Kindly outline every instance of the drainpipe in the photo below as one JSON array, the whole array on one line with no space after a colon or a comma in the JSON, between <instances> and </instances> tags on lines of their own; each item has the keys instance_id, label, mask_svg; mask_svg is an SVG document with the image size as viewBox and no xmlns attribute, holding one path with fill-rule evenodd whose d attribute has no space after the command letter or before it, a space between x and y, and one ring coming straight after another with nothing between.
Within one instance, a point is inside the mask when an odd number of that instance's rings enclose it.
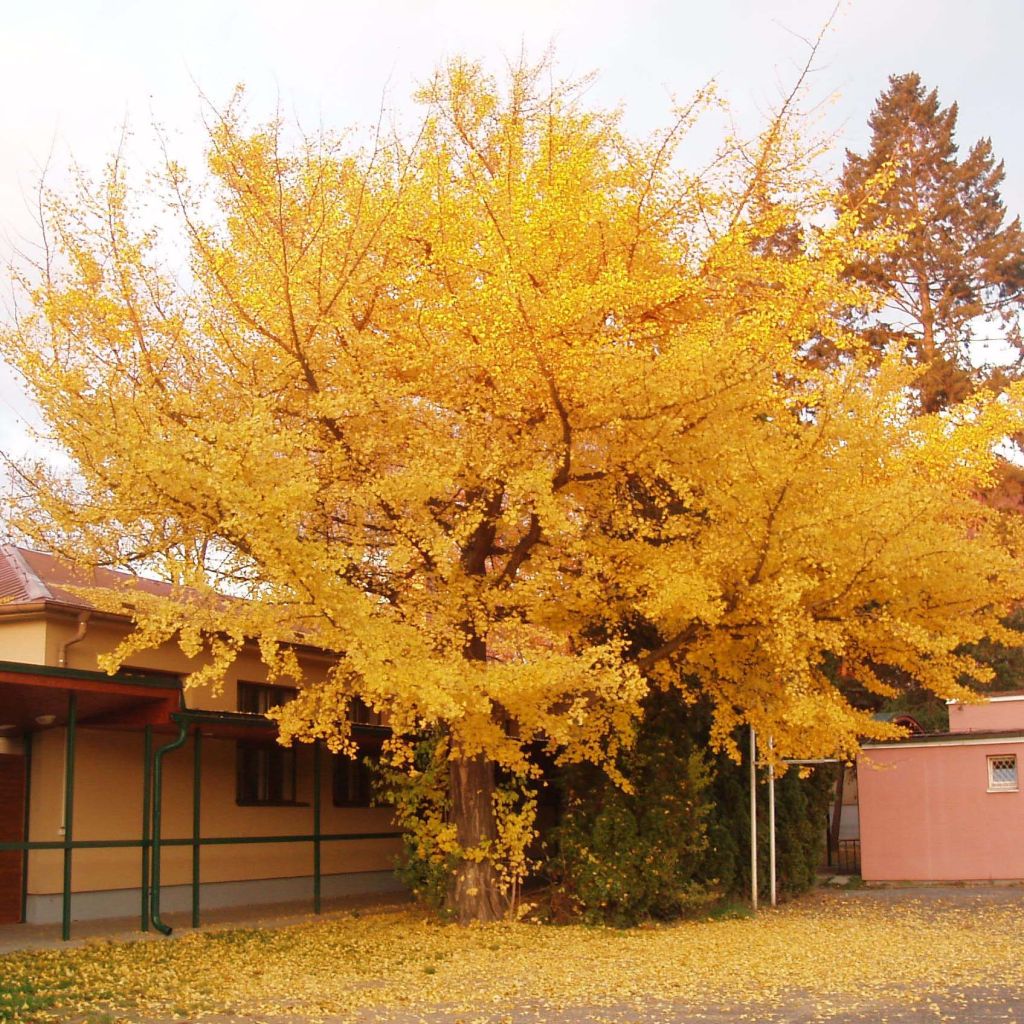
<instances>
[{"instance_id":1,"label":"drainpipe","mask_svg":"<svg viewBox=\"0 0 1024 1024\"><path fill-rule=\"evenodd\" d=\"M91 615L91 611L82 611L78 617L78 627L76 633L71 639L60 646L58 656L58 667L67 668L67 653L69 648L83 640L86 635L88 625Z\"/></svg>"},{"instance_id":2,"label":"drainpipe","mask_svg":"<svg viewBox=\"0 0 1024 1024\"><path fill-rule=\"evenodd\" d=\"M170 935L173 929L161 920L160 910L161 822L162 796L162 771L164 754L184 746L188 733L188 724L185 718L178 722L178 736L157 750L154 757L153 780L152 868L151 873L150 920L156 930L165 935Z\"/></svg>"}]
</instances>

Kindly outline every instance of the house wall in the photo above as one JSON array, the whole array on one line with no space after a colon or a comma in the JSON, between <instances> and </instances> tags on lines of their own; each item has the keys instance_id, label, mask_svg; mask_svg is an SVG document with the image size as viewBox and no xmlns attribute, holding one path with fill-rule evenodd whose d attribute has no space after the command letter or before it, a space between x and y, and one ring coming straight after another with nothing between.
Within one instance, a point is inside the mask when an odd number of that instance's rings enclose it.
<instances>
[{"instance_id":1,"label":"house wall","mask_svg":"<svg viewBox=\"0 0 1024 1024\"><path fill-rule=\"evenodd\" d=\"M255 649L245 649L228 670L224 683L216 689L207 686L187 688L185 694L187 706L194 709L226 711L237 711L237 681L267 682L266 670ZM88 623L85 638L67 649L66 668L95 671L99 668L98 657L114 649L127 634L127 628L116 623L92 620ZM203 665L203 658L188 658L175 642L168 642L152 650L139 652L127 659L127 664L134 668L187 674ZM45 664L57 665L61 647L75 636L79 624L74 618L50 619L45 628ZM313 683L322 681L330 662L326 657L320 658L305 654L300 656L305 682ZM0 622L0 646L6 646L6 635ZM283 684L295 684L295 680L279 680Z\"/></svg>"},{"instance_id":2,"label":"house wall","mask_svg":"<svg viewBox=\"0 0 1024 1024\"><path fill-rule=\"evenodd\" d=\"M983 704L967 704L955 703L949 705L949 732L992 731L997 730L1024 729L1024 695L1005 695L994 694Z\"/></svg>"},{"instance_id":3,"label":"house wall","mask_svg":"<svg viewBox=\"0 0 1024 1024\"><path fill-rule=\"evenodd\" d=\"M96 729L80 723L76 742L73 838L77 840L140 839L142 831L143 739L142 730ZM205 837L307 834L312 832L312 749L299 746L296 773L296 806L239 806L236 801L236 741L203 737L202 758L201 827ZM213 898L225 902L259 902L264 891L269 899L292 898L297 887L286 880L306 878L312 871L312 843L203 846L200 857L201 878ZM104 906L135 906L141 874L140 849L74 850L72 880L75 916L103 916ZM40 730L33 735L29 840L59 842L64 838L63 820L66 729L58 727ZM388 888L400 840L324 841L320 851L326 892L359 891L360 887ZM78 632L77 617L70 613L21 621L0 618L0 660L58 666L62 649ZM164 762L163 836L170 838L192 837L193 739L167 755ZM326 833L394 832L391 809L334 807L332 796L332 756L322 752L321 832ZM30 851L27 882L30 920L53 920L62 886L63 854L61 850ZM266 671L254 650L245 650L231 667L221 689L186 689L186 705L192 709L236 711L238 681L267 682ZM66 668L96 671L98 656L113 649L126 633L128 627L93 617L88 623L84 638L66 649ZM126 659L132 667L185 674L199 666L200 660L187 658L173 642ZM165 847L161 859L162 882L172 896L191 879L192 852L190 847ZM305 683L322 681L330 663L327 658L301 654ZM154 746L166 743L171 734L154 734Z\"/></svg>"},{"instance_id":4,"label":"house wall","mask_svg":"<svg viewBox=\"0 0 1024 1024\"><path fill-rule=\"evenodd\" d=\"M0 661L18 662L32 664L46 664L46 624L40 619L20 619L14 618L0 622Z\"/></svg>"},{"instance_id":5,"label":"house wall","mask_svg":"<svg viewBox=\"0 0 1024 1024\"><path fill-rule=\"evenodd\" d=\"M956 881L1024 879L1024 792L988 792L987 757L998 754L1017 754L1018 770L1024 767L1024 736L996 741L966 740L864 748L858 761L862 877L870 881Z\"/></svg>"},{"instance_id":6,"label":"house wall","mask_svg":"<svg viewBox=\"0 0 1024 1024\"><path fill-rule=\"evenodd\" d=\"M78 840L138 839L142 832L143 734L81 728L77 731L73 839ZM312 833L312 750L299 749L296 806L238 806L235 800L235 741L204 738L202 744L201 830L204 837L304 834ZM200 855L203 882L302 877L312 872L312 845L307 842L203 847ZM63 780L65 729L51 729L35 734L30 839L37 842L63 840ZM79 892L136 887L140 884L140 850L111 848L74 851L73 890ZM193 739L165 757L162 835L166 838L191 838L192 830ZM400 848L398 839L325 842L320 859L324 874L388 870ZM327 833L394 831L390 808L338 808L332 802L331 758L324 753L321 776L321 831ZM63 855L58 849L30 853L28 885L29 894L57 893L61 890ZM191 847L166 847L161 854L162 881L169 885L191 882Z\"/></svg>"}]
</instances>

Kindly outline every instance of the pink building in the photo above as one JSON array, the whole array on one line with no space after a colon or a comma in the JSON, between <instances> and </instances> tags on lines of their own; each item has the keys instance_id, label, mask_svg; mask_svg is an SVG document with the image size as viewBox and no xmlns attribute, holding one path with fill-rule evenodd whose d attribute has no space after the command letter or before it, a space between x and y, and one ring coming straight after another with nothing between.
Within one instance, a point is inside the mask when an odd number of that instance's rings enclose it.
<instances>
[{"instance_id":1,"label":"pink building","mask_svg":"<svg viewBox=\"0 0 1024 1024\"><path fill-rule=\"evenodd\" d=\"M862 877L868 881L980 881L1024 879L1024 794L1020 786L1021 761L1024 756L1024 691L991 694L984 704L949 704L950 732L912 737L898 742L865 745L858 760L860 831Z\"/></svg>"}]
</instances>

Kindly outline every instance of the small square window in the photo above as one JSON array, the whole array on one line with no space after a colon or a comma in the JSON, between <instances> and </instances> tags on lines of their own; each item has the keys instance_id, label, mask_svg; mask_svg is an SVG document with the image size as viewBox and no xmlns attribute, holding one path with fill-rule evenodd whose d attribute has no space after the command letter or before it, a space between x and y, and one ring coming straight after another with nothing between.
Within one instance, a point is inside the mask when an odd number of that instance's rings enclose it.
<instances>
[{"instance_id":1,"label":"small square window","mask_svg":"<svg viewBox=\"0 0 1024 1024\"><path fill-rule=\"evenodd\" d=\"M1015 754L1002 754L987 757L989 789L990 792L1003 791L1018 791L1018 776L1017 759Z\"/></svg>"}]
</instances>

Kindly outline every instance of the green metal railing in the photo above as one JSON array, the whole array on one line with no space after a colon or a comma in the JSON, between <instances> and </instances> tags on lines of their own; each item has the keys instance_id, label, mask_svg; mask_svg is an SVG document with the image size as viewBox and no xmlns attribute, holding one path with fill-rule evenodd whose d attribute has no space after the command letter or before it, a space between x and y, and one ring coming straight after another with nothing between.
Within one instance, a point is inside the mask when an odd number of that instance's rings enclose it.
<instances>
[{"instance_id":1,"label":"green metal railing","mask_svg":"<svg viewBox=\"0 0 1024 1024\"><path fill-rule=\"evenodd\" d=\"M149 855L150 843L152 780L152 726L147 724L144 731L143 780L141 837L141 883L140 887L141 903L140 914L142 931L148 931L149 927L148 905L150 886L150 859Z\"/></svg>"},{"instance_id":2,"label":"green metal railing","mask_svg":"<svg viewBox=\"0 0 1024 1024\"><path fill-rule=\"evenodd\" d=\"M64 827L63 872L62 897L62 939L66 941L70 938L70 900L72 876L72 858L74 791L75 750L77 727L77 692L71 691L68 697L65 757Z\"/></svg>"},{"instance_id":3,"label":"green metal railing","mask_svg":"<svg viewBox=\"0 0 1024 1024\"><path fill-rule=\"evenodd\" d=\"M30 835L31 816L30 818L31 803L30 799L33 759L33 734L29 732L24 734L23 740L24 754L24 791L25 795L23 811L22 835L26 837ZM22 854L20 910L20 920L25 921L27 909L29 857L27 848Z\"/></svg>"},{"instance_id":4,"label":"green metal railing","mask_svg":"<svg viewBox=\"0 0 1024 1024\"><path fill-rule=\"evenodd\" d=\"M348 833L325 833L321 832L322 790L322 747L318 741L313 746L312 831L308 833L247 836L202 836L201 827L202 740L198 727L194 727L193 774L193 817L191 838L162 836L163 757L186 744L192 719L207 718L207 713L182 712L174 715L179 734L153 752L152 726L145 726L143 748L143 781L141 834L139 839L75 840L73 832L75 759L77 732L77 695L70 693L65 751L64 836L62 840L0 842L0 851L22 851L23 858L22 920L26 911L28 855L30 851L63 850L61 933L64 940L70 939L73 854L75 850L102 849L138 849L141 855L140 882L141 895L140 928L145 931L152 927L168 936L173 929L162 920L160 906L161 882L161 852L164 847L192 847L192 927L199 927L201 920L200 848L208 846L311 843L313 856L312 899L315 914L322 910L322 882L321 843L400 838L401 831ZM28 832L28 790L26 798L25 836ZM31 754L26 761L26 780L30 778Z\"/></svg>"},{"instance_id":5,"label":"green metal railing","mask_svg":"<svg viewBox=\"0 0 1024 1024\"><path fill-rule=\"evenodd\" d=\"M201 848L198 841L201 835L201 770L202 734L197 728L194 733L193 786L193 828L192 861L192 928L198 928L200 924L200 854Z\"/></svg>"}]
</instances>

